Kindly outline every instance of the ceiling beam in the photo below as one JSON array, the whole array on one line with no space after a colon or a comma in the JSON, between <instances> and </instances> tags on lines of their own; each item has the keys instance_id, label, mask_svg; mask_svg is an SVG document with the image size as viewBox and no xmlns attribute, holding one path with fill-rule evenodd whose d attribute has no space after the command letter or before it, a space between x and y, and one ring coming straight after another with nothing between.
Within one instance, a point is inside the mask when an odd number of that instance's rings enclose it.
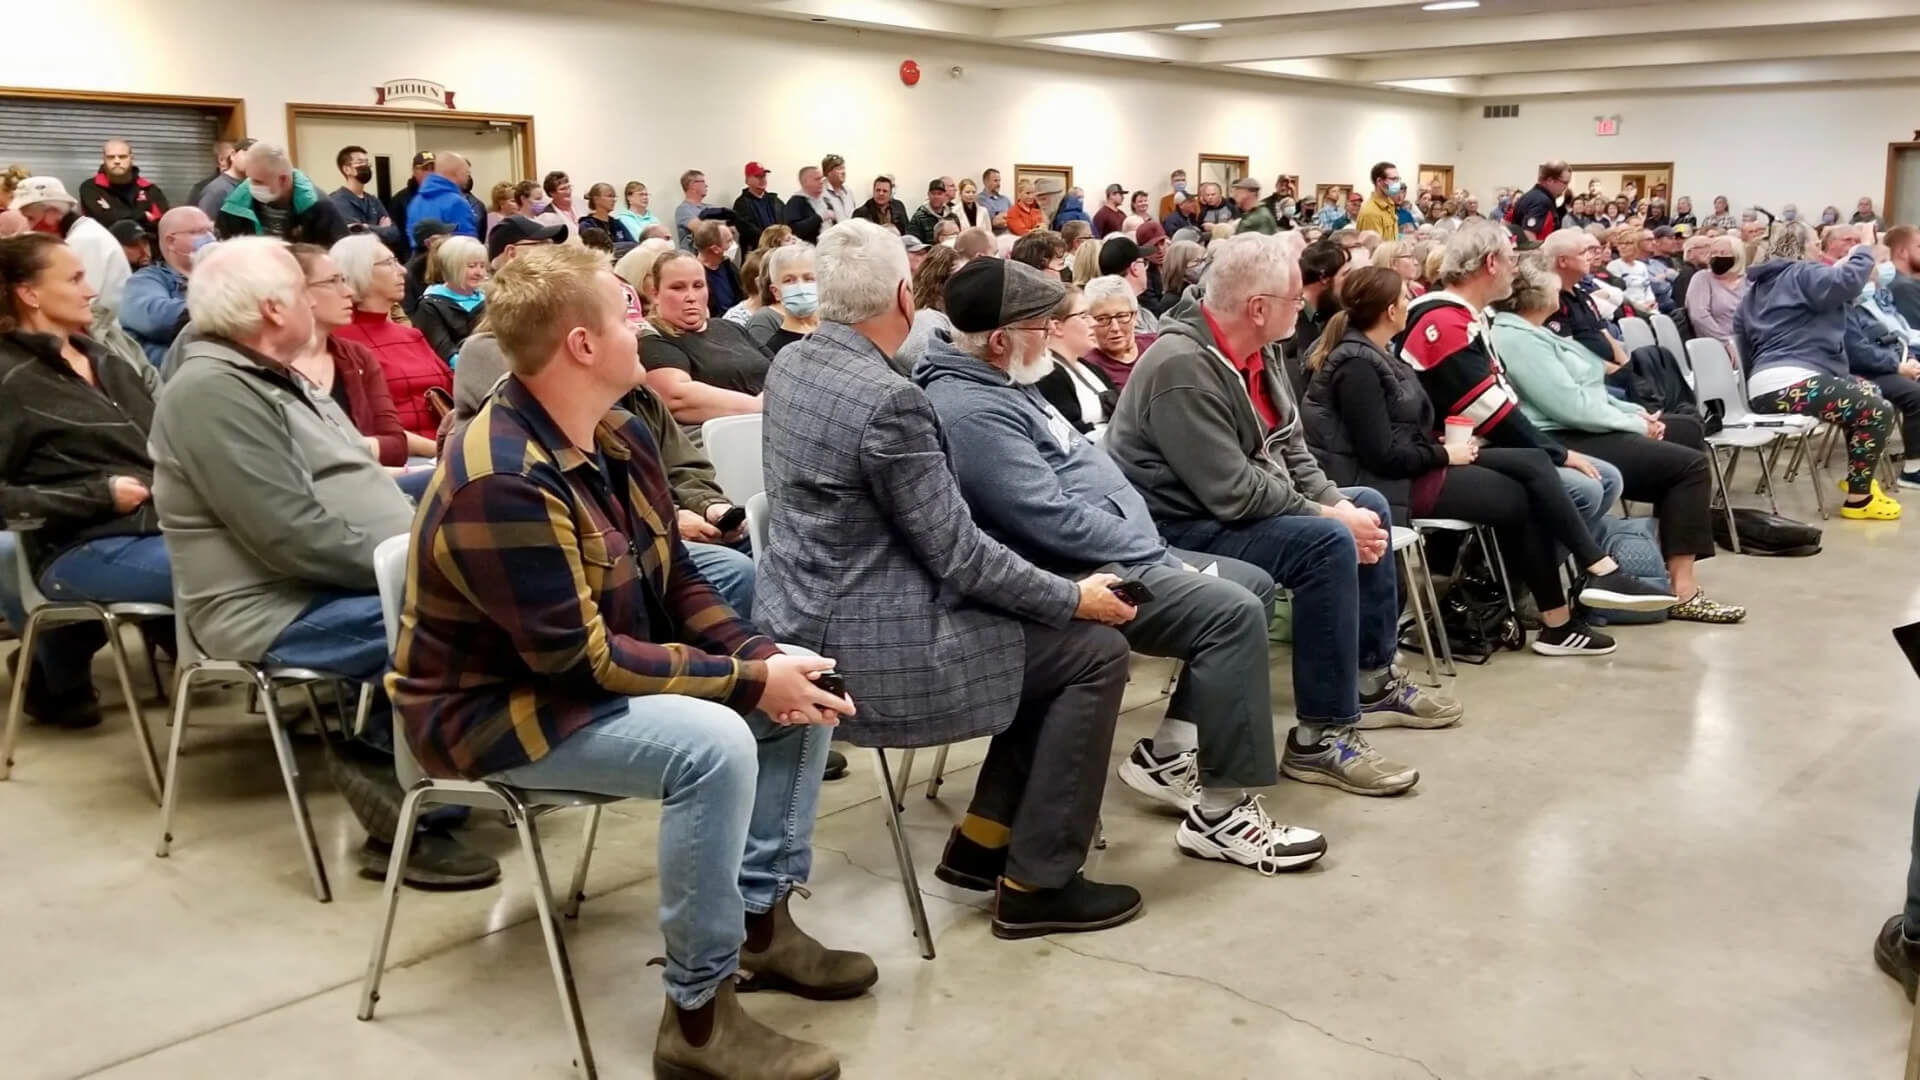
<instances>
[{"instance_id":1,"label":"ceiling beam","mask_svg":"<svg viewBox=\"0 0 1920 1080\"><path fill-rule=\"evenodd\" d=\"M1189 0L1175 10L1161 0L1077 0L1070 2L999 10L993 32L995 36L1006 38L1052 36L1081 33L1167 28L1184 23L1213 21L1230 24L1241 21L1327 13L1361 13L1375 9L1409 6L1410 0Z\"/></svg>"},{"instance_id":2,"label":"ceiling beam","mask_svg":"<svg viewBox=\"0 0 1920 1080\"><path fill-rule=\"evenodd\" d=\"M1040 47L1144 60L1160 60L1185 63L1194 60L1197 42L1170 35L1136 31L1112 32L1063 35L1052 37L1037 38L1005 43L1012 46Z\"/></svg>"},{"instance_id":3,"label":"ceiling beam","mask_svg":"<svg viewBox=\"0 0 1920 1080\"><path fill-rule=\"evenodd\" d=\"M1885 0L1826 0L1814 5L1801 0L1705 0L1695 3L1652 7L1600 8L1510 16L1422 20L1417 29L1402 25L1404 32L1391 40L1419 40L1422 50L1485 47L1512 44L1599 39L1618 35L1621 27L1637 25L1657 28L1662 37L1689 32L1719 32L1731 27L1778 28L1886 20L1889 12ZM1382 27L1359 20L1354 27L1207 39L1200 48L1200 62L1215 63L1381 52Z\"/></svg>"},{"instance_id":4,"label":"ceiling beam","mask_svg":"<svg viewBox=\"0 0 1920 1080\"><path fill-rule=\"evenodd\" d=\"M1629 67L1651 67L1855 54L1865 46L1875 53L1920 51L1920 24L1901 28L1876 30L1869 36L1852 27L1805 29L1796 32L1720 36L1615 38L1578 44L1480 50L1447 50L1400 53L1384 59L1357 61L1356 78L1374 82Z\"/></svg>"},{"instance_id":5,"label":"ceiling beam","mask_svg":"<svg viewBox=\"0 0 1920 1080\"><path fill-rule=\"evenodd\" d=\"M1482 77L1477 97L1491 99L1583 93L1626 93L1657 90L1902 80L1911 81L1920 69L1920 54L1905 53L1770 61L1748 61L1626 71L1595 70L1498 75Z\"/></svg>"},{"instance_id":6,"label":"ceiling beam","mask_svg":"<svg viewBox=\"0 0 1920 1080\"><path fill-rule=\"evenodd\" d=\"M743 8L737 1L724 6L757 14L768 14L789 18L825 19L837 24L869 27L904 32L982 38L992 34L995 12L989 9L929 0L774 0L769 3L753 3ZM695 3L687 6L702 7L706 4Z\"/></svg>"}]
</instances>

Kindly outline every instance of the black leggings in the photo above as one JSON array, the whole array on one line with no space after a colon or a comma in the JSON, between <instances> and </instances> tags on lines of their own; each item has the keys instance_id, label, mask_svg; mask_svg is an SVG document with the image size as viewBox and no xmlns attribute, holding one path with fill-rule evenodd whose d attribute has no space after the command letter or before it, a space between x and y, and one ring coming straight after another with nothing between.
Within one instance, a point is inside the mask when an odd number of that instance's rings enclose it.
<instances>
[{"instance_id":1,"label":"black leggings","mask_svg":"<svg viewBox=\"0 0 1920 1080\"><path fill-rule=\"evenodd\" d=\"M1643 435L1620 432L1603 433L1559 431L1554 434L1565 446L1614 465L1623 476L1622 498L1654 504L1662 553L1666 557L1691 555L1697 558L1710 558L1715 550L1710 511L1711 485L1710 470L1703 452L1702 428L1697 418L1677 415L1666 420L1666 437L1658 441Z\"/></svg>"},{"instance_id":2,"label":"black leggings","mask_svg":"<svg viewBox=\"0 0 1920 1080\"><path fill-rule=\"evenodd\" d=\"M1581 567L1588 567L1605 557L1567 493L1558 472L1544 451L1532 449L1483 448L1474 465L1449 467L1430 514L1494 527L1502 548L1542 610L1565 605L1564 587L1560 579L1556 542L1571 552Z\"/></svg>"}]
</instances>

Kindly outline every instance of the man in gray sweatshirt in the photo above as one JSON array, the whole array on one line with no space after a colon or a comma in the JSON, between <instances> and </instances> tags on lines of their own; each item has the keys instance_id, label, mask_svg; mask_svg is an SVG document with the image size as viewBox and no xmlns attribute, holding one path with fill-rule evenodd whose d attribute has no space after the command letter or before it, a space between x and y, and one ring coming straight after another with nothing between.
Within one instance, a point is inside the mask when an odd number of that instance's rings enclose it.
<instances>
[{"instance_id":1,"label":"man in gray sweatshirt","mask_svg":"<svg viewBox=\"0 0 1920 1080\"><path fill-rule=\"evenodd\" d=\"M1035 565L1074 578L1095 572L1111 573L1151 591L1132 620L1120 628L1134 652L1179 658L1187 663L1158 732L1136 744L1119 773L1131 788L1182 812L1175 843L1183 852L1270 872L1304 867L1318 860L1327 847L1319 832L1275 823L1248 789L1277 783L1267 634L1274 584L1268 573L1241 561L1170 550L1157 532L1146 505L1109 457L1050 405L1034 385L1053 369L1044 336L1017 325L1028 312L1055 314L1067 292L1057 277L1012 260L981 259L970 262L946 285L945 306L957 330L955 340L936 339L914 373L939 418L951 466L977 525Z\"/></svg>"},{"instance_id":2,"label":"man in gray sweatshirt","mask_svg":"<svg viewBox=\"0 0 1920 1080\"><path fill-rule=\"evenodd\" d=\"M1251 561L1290 591L1295 631L1293 673L1297 723L1282 752L1281 771L1294 779L1367 795L1395 795L1414 787L1419 773L1376 752L1357 729L1369 727L1444 727L1458 722L1464 710L1454 701L1415 689L1393 665L1398 645L1399 597L1386 501L1373 489L1335 487L1309 452L1276 345L1291 336L1303 298L1295 260L1281 238L1246 232L1212 246L1205 289L1192 288L1162 322L1161 335L1136 364L1107 429L1105 446L1142 496L1165 539L1183 548Z\"/></svg>"},{"instance_id":3,"label":"man in gray sweatshirt","mask_svg":"<svg viewBox=\"0 0 1920 1080\"><path fill-rule=\"evenodd\" d=\"M372 556L380 541L409 532L414 509L332 398L315 392L288 366L314 333L307 281L284 243L261 237L232 239L210 249L196 265L189 305L192 324L177 344L172 369L155 409L148 445L155 463L152 493L170 556L181 616L198 648L218 658L316 669L374 683L387 668L387 648ZM401 796L391 759L390 723L383 715L344 747L330 744L329 769L369 836L360 858L362 869L384 877ZM465 849L441 828L430 828L414 840L406 880L444 888L488 885L499 876L494 859Z\"/></svg>"}]
</instances>

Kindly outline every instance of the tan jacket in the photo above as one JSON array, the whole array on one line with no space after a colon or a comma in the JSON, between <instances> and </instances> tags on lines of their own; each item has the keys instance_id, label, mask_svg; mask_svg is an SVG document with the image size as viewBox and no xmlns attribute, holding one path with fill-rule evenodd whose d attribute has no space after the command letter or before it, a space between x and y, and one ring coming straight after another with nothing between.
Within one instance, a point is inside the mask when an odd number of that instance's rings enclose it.
<instances>
[{"instance_id":1,"label":"tan jacket","mask_svg":"<svg viewBox=\"0 0 1920 1080\"><path fill-rule=\"evenodd\" d=\"M1394 202L1376 191L1363 207L1354 223L1355 229L1362 232L1371 230L1378 233L1384 241L1396 241L1399 236L1397 208Z\"/></svg>"}]
</instances>

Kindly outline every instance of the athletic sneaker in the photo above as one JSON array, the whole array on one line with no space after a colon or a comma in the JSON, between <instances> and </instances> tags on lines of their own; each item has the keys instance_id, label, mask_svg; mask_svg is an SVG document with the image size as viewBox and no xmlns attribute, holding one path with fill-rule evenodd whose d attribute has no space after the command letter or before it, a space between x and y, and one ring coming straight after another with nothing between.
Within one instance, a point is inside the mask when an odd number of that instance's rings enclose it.
<instances>
[{"instance_id":1,"label":"athletic sneaker","mask_svg":"<svg viewBox=\"0 0 1920 1080\"><path fill-rule=\"evenodd\" d=\"M1314 830L1278 824L1265 813L1260 796L1246 795L1237 805L1220 815L1219 820L1210 820L1207 812L1196 806L1189 810L1176 831L1176 845L1185 854L1198 858L1226 861L1257 870L1263 875L1302 868L1320 859L1328 849L1323 836Z\"/></svg>"},{"instance_id":2,"label":"athletic sneaker","mask_svg":"<svg viewBox=\"0 0 1920 1080\"><path fill-rule=\"evenodd\" d=\"M1414 686L1404 672L1395 669L1388 685L1376 700L1361 700L1359 719L1355 726L1364 729L1375 729L1395 727L1429 729L1450 727L1459 723L1464 715L1464 706L1455 699L1435 693L1429 693Z\"/></svg>"},{"instance_id":3,"label":"athletic sneaker","mask_svg":"<svg viewBox=\"0 0 1920 1080\"><path fill-rule=\"evenodd\" d=\"M1118 774L1125 784L1137 792L1186 814L1198 803L1199 783L1196 751L1190 750L1176 753L1164 759L1154 756L1152 739L1140 739L1118 769Z\"/></svg>"},{"instance_id":4,"label":"athletic sneaker","mask_svg":"<svg viewBox=\"0 0 1920 1080\"><path fill-rule=\"evenodd\" d=\"M1417 782L1420 774L1412 767L1386 759L1355 729L1325 729L1318 742L1303 746L1297 740L1301 729L1297 727L1286 738L1281 763L1282 774L1298 781L1333 786L1350 793L1373 796L1397 795L1411 789Z\"/></svg>"},{"instance_id":5,"label":"athletic sneaker","mask_svg":"<svg viewBox=\"0 0 1920 1080\"><path fill-rule=\"evenodd\" d=\"M1679 603L1679 597L1639 580L1619 568L1609 573L1588 576L1579 592L1578 600L1589 607L1630 611L1660 611Z\"/></svg>"},{"instance_id":6,"label":"athletic sneaker","mask_svg":"<svg viewBox=\"0 0 1920 1080\"><path fill-rule=\"evenodd\" d=\"M1612 638L1593 629L1579 619L1571 619L1557 627L1544 627L1530 645L1537 654L1552 656L1594 656L1610 654L1616 650L1616 643Z\"/></svg>"}]
</instances>

